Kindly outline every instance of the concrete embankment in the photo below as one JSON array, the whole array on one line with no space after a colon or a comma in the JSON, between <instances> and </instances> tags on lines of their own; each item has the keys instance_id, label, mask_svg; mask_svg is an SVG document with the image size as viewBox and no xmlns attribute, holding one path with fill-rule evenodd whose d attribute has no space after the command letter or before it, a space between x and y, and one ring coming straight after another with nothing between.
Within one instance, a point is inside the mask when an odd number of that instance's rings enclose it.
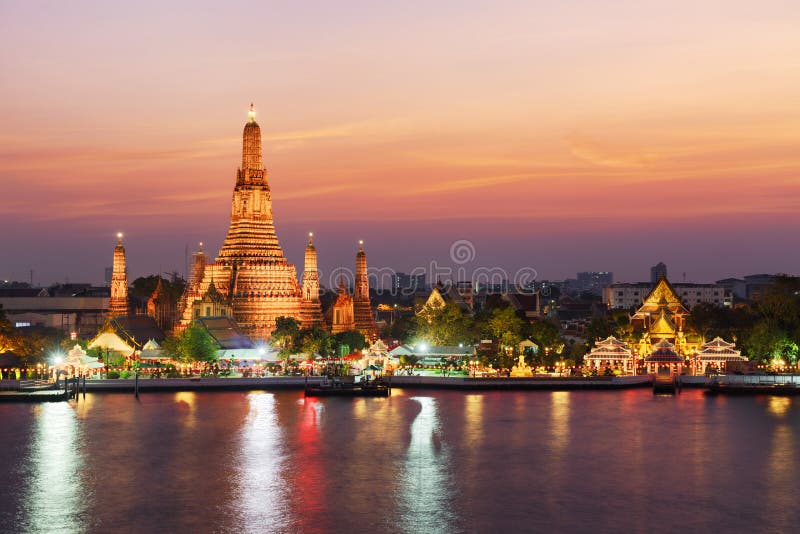
<instances>
[{"instance_id":1,"label":"concrete embankment","mask_svg":"<svg viewBox=\"0 0 800 534\"><path fill-rule=\"evenodd\" d=\"M593 377L541 377L519 378L482 378L460 377L406 376L393 376L387 378L393 388L419 388L471 390L612 390L639 387L650 387L652 383L652 376L648 375L641 376Z\"/></svg>"},{"instance_id":2,"label":"concrete embankment","mask_svg":"<svg viewBox=\"0 0 800 534\"><path fill-rule=\"evenodd\" d=\"M648 375L643 376L575 378L569 377L494 378L411 376L393 376L385 378L395 388L419 388L461 390L579 390L583 389L608 390L651 386L652 378ZM261 390L303 389L306 384L317 385L322 381L322 377L306 377L224 378L156 379L139 379L138 384L139 392L158 391L170 391ZM86 391L91 392L134 392L135 383L133 379L119 380L86 380Z\"/></svg>"},{"instance_id":3,"label":"concrete embankment","mask_svg":"<svg viewBox=\"0 0 800 534\"><path fill-rule=\"evenodd\" d=\"M232 378L180 378L158 379L138 379L138 387L140 392L158 391L192 391L205 390L212 391L235 390L261 390L304 389L306 382L310 385L317 385L322 381L322 377L298 377ZM86 380L86 392L133 392L136 385L134 379L112 379L110 380Z\"/></svg>"}]
</instances>

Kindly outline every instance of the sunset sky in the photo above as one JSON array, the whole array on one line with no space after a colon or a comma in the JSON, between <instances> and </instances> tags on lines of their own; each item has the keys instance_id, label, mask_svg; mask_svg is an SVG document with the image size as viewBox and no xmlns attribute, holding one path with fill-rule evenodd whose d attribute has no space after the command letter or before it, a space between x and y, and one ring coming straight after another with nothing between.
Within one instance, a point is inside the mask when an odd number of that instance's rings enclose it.
<instances>
[{"instance_id":1,"label":"sunset sky","mask_svg":"<svg viewBox=\"0 0 800 534\"><path fill-rule=\"evenodd\" d=\"M473 241L478 256L467 266L534 267L541 278L560 279L584 270L613 270L618 281L647 280L650 266L664 260L673 280L707 281L759 272L800 272L800 1L591 1L219 2L0 1L0 279L28 280L32 268L36 283L100 281L111 262L116 231L124 231L131 277L184 268L184 250L202 240L213 257L225 236L247 108L254 101L262 131L278 235L289 260L301 266L306 233L314 230L323 272L354 263L357 239L365 239L370 265L407 271L434 261L449 265L450 243L462 239Z\"/></svg>"}]
</instances>

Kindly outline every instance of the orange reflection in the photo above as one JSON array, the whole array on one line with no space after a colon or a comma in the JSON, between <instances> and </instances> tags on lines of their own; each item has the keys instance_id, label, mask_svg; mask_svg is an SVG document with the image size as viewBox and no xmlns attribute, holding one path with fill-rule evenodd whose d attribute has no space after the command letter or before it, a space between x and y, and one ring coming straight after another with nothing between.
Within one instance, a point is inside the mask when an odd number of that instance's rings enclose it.
<instances>
[{"instance_id":1,"label":"orange reflection","mask_svg":"<svg viewBox=\"0 0 800 534\"><path fill-rule=\"evenodd\" d=\"M320 439L320 418L325 407L321 400L311 397L305 399L299 403L300 419L297 431L297 437L298 457L301 463L290 467L287 477L295 476L293 482L294 491L299 492L299 499L294 499L293 506L301 505L299 509L293 514L297 522L295 526L300 531L308 531L325 522L325 508L326 498L323 492L324 471Z\"/></svg>"}]
</instances>

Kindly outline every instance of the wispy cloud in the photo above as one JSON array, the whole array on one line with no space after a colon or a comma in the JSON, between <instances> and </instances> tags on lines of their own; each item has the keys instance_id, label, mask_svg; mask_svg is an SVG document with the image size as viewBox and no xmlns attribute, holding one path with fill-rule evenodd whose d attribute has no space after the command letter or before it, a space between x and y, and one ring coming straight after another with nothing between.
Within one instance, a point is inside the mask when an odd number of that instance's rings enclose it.
<instances>
[{"instance_id":1,"label":"wispy cloud","mask_svg":"<svg viewBox=\"0 0 800 534\"><path fill-rule=\"evenodd\" d=\"M280 194L280 200L285 200L302 199L306 198L326 195L355 189L355 187L351 185L342 184L340 185L308 187L286 193Z\"/></svg>"},{"instance_id":2,"label":"wispy cloud","mask_svg":"<svg viewBox=\"0 0 800 534\"><path fill-rule=\"evenodd\" d=\"M565 137L565 141L572 155L582 160L597 166L631 168L645 168L653 166L662 158L654 151L636 147L629 147L602 142L577 132L572 132Z\"/></svg>"}]
</instances>

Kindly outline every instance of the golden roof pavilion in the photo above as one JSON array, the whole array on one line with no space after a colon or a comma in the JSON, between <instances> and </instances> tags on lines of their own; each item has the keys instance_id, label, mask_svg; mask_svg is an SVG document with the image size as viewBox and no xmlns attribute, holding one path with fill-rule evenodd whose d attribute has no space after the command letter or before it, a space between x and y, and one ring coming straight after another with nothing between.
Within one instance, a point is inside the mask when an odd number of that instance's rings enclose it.
<instances>
[{"instance_id":1,"label":"golden roof pavilion","mask_svg":"<svg viewBox=\"0 0 800 534\"><path fill-rule=\"evenodd\" d=\"M687 339L686 324L686 318L689 312L665 277L662 276L631 319L633 325L642 328L645 332L639 343L638 351L640 355L650 354L656 345L663 341L670 343L679 355L687 355L694 352L697 348L698 343L692 339ZM693 333L689 333L692 337L696 337Z\"/></svg>"}]
</instances>

